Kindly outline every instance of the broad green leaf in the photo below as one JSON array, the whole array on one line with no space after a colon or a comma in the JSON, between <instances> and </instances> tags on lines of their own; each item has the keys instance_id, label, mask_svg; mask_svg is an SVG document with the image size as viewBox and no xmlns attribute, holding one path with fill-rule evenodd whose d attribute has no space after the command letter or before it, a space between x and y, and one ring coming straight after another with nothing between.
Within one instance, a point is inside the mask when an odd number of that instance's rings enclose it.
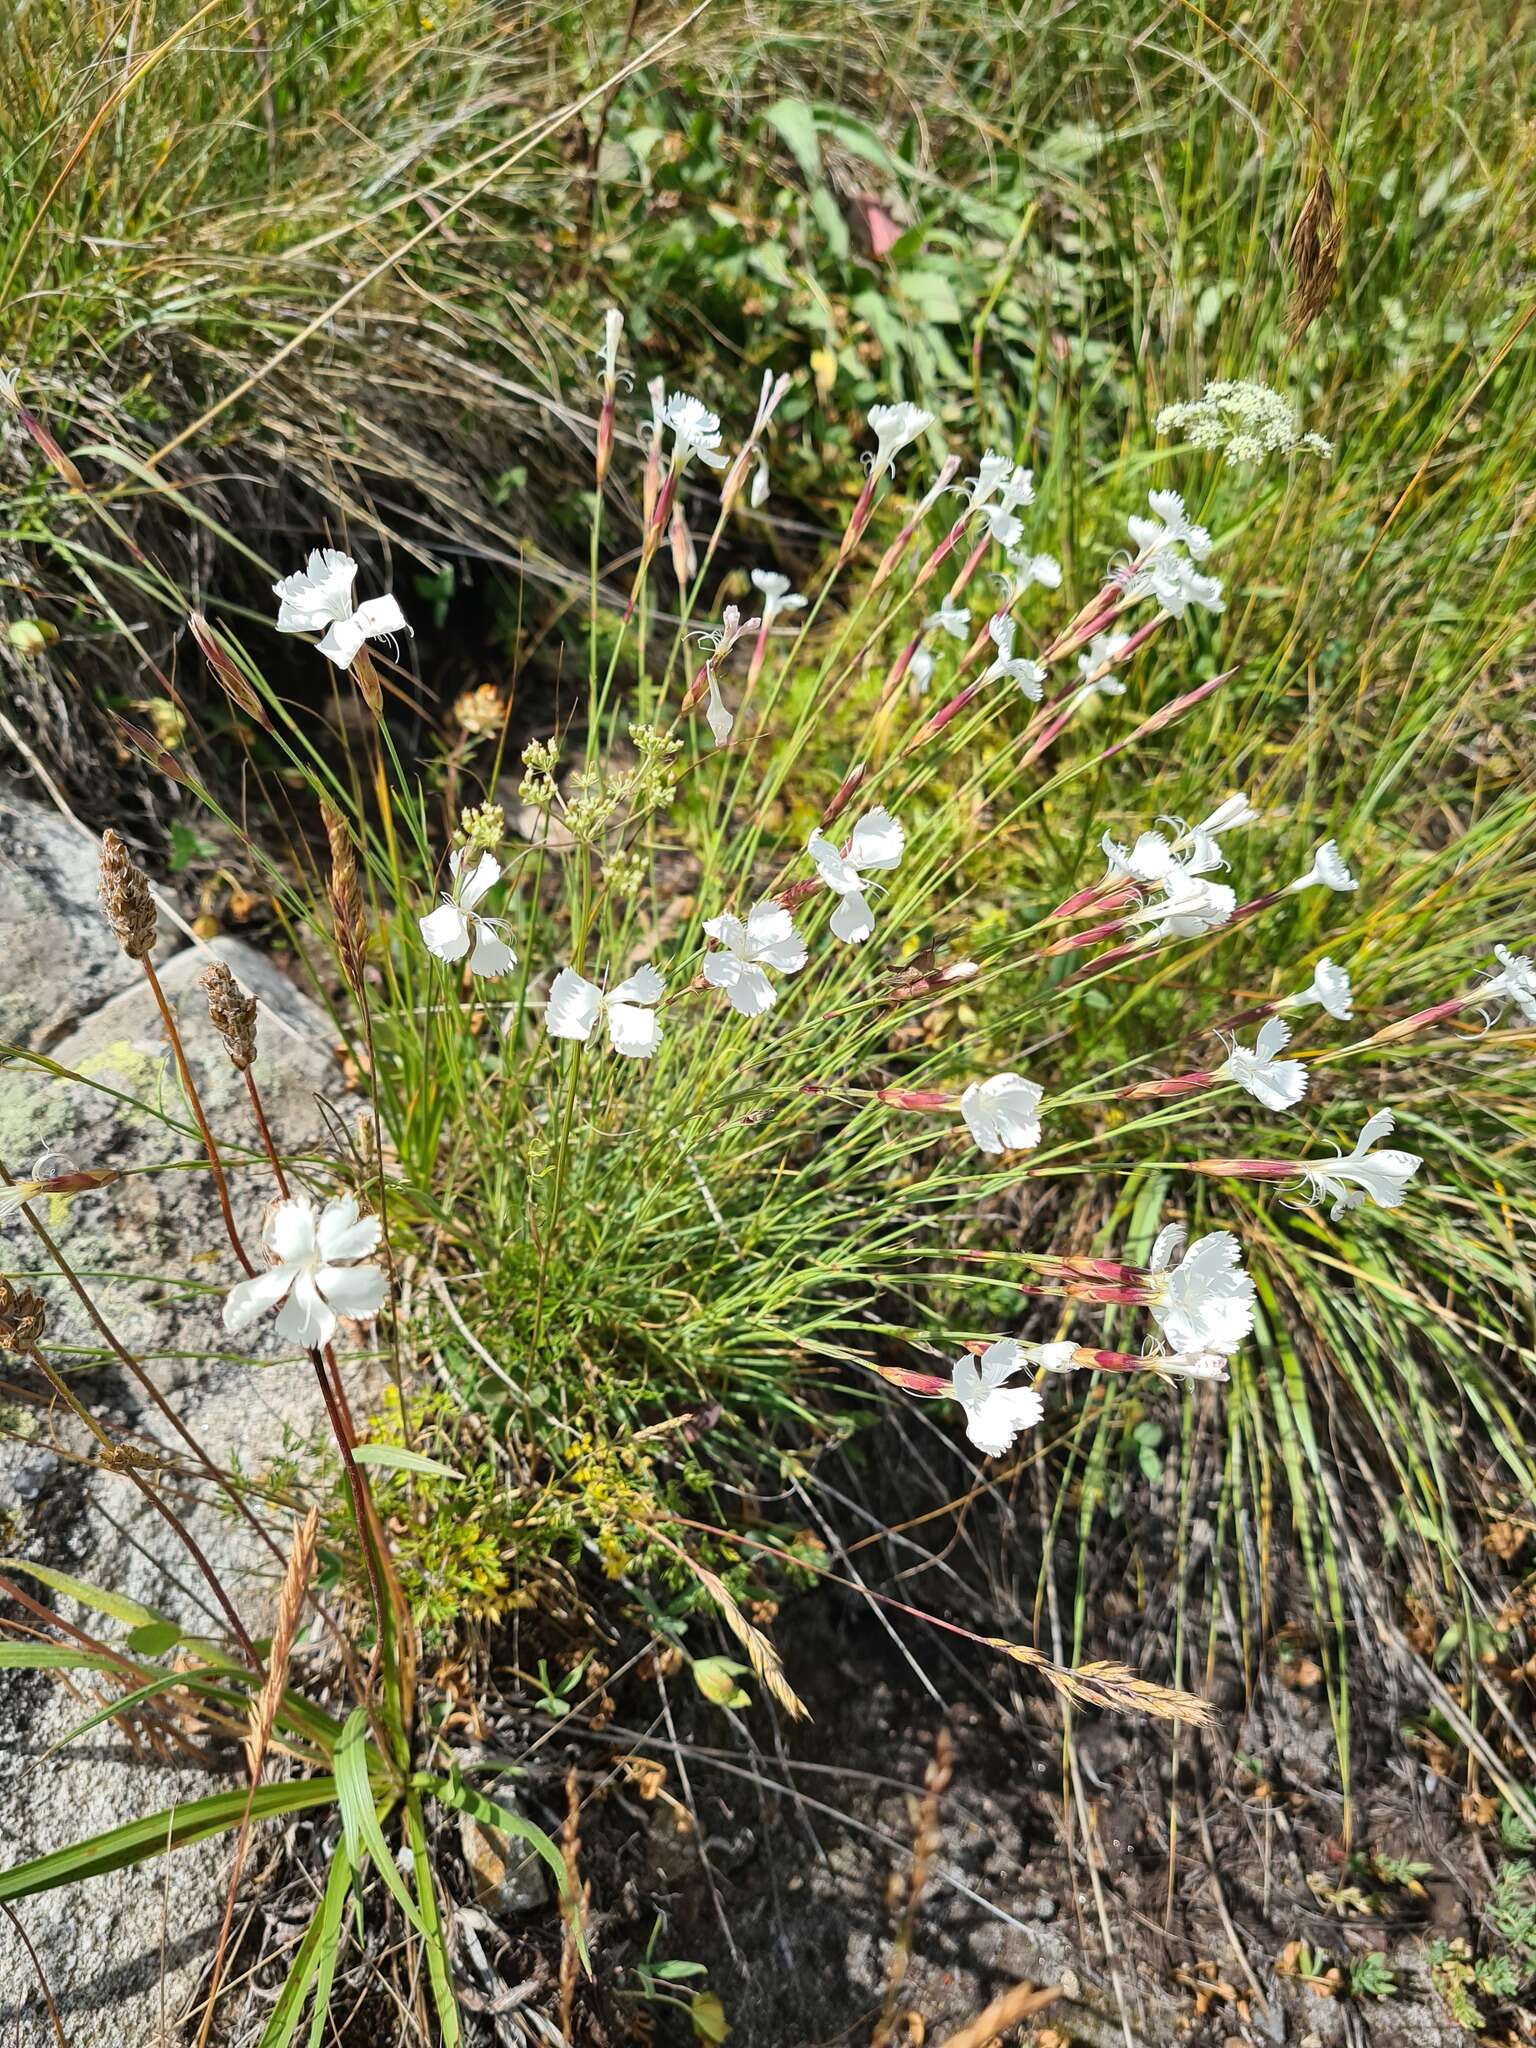
<instances>
[{"instance_id":1,"label":"broad green leaf","mask_svg":"<svg viewBox=\"0 0 1536 2048\"><path fill-rule=\"evenodd\" d=\"M850 236L847 221L835 197L825 184L818 184L811 193L810 202L811 210L832 254L839 262L846 261L850 253Z\"/></svg>"},{"instance_id":2,"label":"broad green leaf","mask_svg":"<svg viewBox=\"0 0 1536 2048\"><path fill-rule=\"evenodd\" d=\"M723 1655L693 1661L691 1668L694 1681L699 1691L715 1704L730 1708L740 1708L751 1705L750 1696L736 1684L737 1677L748 1673L750 1667Z\"/></svg>"},{"instance_id":3,"label":"broad green leaf","mask_svg":"<svg viewBox=\"0 0 1536 2048\"><path fill-rule=\"evenodd\" d=\"M127 1639L127 1647L138 1655L150 1657L160 1656L181 1640L182 1632L174 1622L168 1621L147 1622L132 1630Z\"/></svg>"},{"instance_id":4,"label":"broad green leaf","mask_svg":"<svg viewBox=\"0 0 1536 2048\"><path fill-rule=\"evenodd\" d=\"M960 325L964 316L949 280L941 273L932 269L916 269L902 272L897 280L901 292L929 321Z\"/></svg>"},{"instance_id":5,"label":"broad green leaf","mask_svg":"<svg viewBox=\"0 0 1536 2048\"><path fill-rule=\"evenodd\" d=\"M731 2031L719 1997L713 1992L706 1991L695 1994L690 2004L689 2015L696 2038L700 2041L712 2044L724 2043Z\"/></svg>"},{"instance_id":6,"label":"broad green leaf","mask_svg":"<svg viewBox=\"0 0 1536 2048\"><path fill-rule=\"evenodd\" d=\"M816 116L817 126L850 153L883 170L894 172L900 168L886 145L875 131L864 121L833 108L820 108Z\"/></svg>"},{"instance_id":7,"label":"broad green leaf","mask_svg":"<svg viewBox=\"0 0 1536 2048\"><path fill-rule=\"evenodd\" d=\"M853 311L869 325L887 358L894 364L899 364L902 356L904 338L901 324L882 292L870 290L858 294L853 301Z\"/></svg>"},{"instance_id":8,"label":"broad green leaf","mask_svg":"<svg viewBox=\"0 0 1536 2048\"><path fill-rule=\"evenodd\" d=\"M353 1454L357 1463L384 1469L452 1479L459 1479L462 1475L449 1465L402 1447L378 1443L362 1443L355 1446Z\"/></svg>"},{"instance_id":9,"label":"broad green leaf","mask_svg":"<svg viewBox=\"0 0 1536 2048\"><path fill-rule=\"evenodd\" d=\"M92 1611L101 1613L135 1628L153 1624L166 1624L170 1618L120 1594L93 1585L50 1567L14 1558L0 1558L0 1570L25 1573L53 1589L66 1595Z\"/></svg>"},{"instance_id":10,"label":"broad green leaf","mask_svg":"<svg viewBox=\"0 0 1536 2048\"><path fill-rule=\"evenodd\" d=\"M806 102L792 98L782 98L766 109L763 117L776 131L794 156L808 182L815 184L821 177L821 161L816 114Z\"/></svg>"},{"instance_id":11,"label":"broad green leaf","mask_svg":"<svg viewBox=\"0 0 1536 2048\"><path fill-rule=\"evenodd\" d=\"M245 1788L213 1796L141 1818L0 1873L0 1904L132 1866L173 1849L188 1846L241 1826L249 1798L252 1822L336 1802L337 1782L328 1776L261 1786L252 1796Z\"/></svg>"},{"instance_id":12,"label":"broad green leaf","mask_svg":"<svg viewBox=\"0 0 1536 2048\"><path fill-rule=\"evenodd\" d=\"M420 1916L391 1853L381 1827L369 1769L369 1757L379 1755L369 1737L366 1710L358 1706L348 1718L335 1749L334 1762L338 1799L349 1852L354 1865L360 1868L366 1855L412 1926L424 1933Z\"/></svg>"}]
</instances>

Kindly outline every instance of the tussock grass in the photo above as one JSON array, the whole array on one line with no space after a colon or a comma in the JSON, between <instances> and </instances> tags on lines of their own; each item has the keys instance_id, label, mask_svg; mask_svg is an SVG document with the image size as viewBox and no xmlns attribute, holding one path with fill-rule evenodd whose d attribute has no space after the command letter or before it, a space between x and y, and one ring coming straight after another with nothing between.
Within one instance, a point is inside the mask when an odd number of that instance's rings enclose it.
<instances>
[{"instance_id":1,"label":"tussock grass","mask_svg":"<svg viewBox=\"0 0 1536 2048\"><path fill-rule=\"evenodd\" d=\"M1529 942L1536 832L1531 773L1533 347L1524 220L1533 149L1521 10L1439 5L1416 17L1317 3L1251 41L1195 9L1102 2L1053 21L1004 8L715 7L636 76L539 134L637 52L617 12L505 24L491 9L311 11L271 36L270 100L236 35L212 51L188 8L143 17L132 54L75 11L0 55L16 203L6 224L4 341L91 486L83 497L16 463L3 524L14 585L64 632L56 651L11 671L35 746L54 760L100 656L116 706L175 698L177 759L216 808L228 794L214 750L240 736L267 816L249 857L375 1087L397 1225L435 1281L417 1296L419 1342L499 1448L421 1411L389 1426L441 1456L486 1456L455 1504L544 1479L508 1548L741 1599L734 1508L868 1412L871 1362L927 1366L1003 1328L1054 1339L1063 1310L1020 1302L1020 1249L1142 1258L1166 1215L1239 1232L1260 1286L1259 1328L1219 1400L1101 1377L1052 1417L1040 1601L1065 1590L1065 1661L1097 1655L1094 1591L1112 1554L1140 1595L1159 1678L1200 1692L1229 1659L1257 1687L1287 1622L1314 1632L1348 1792L1354 1660L1382 1649L1516 1804L1526 1763L1504 1720L1527 1646L1481 1534L1532 1497L1531 1033L1467 1019L1361 1055L1373 1028L1461 989L1493 939ZM529 842L516 853L520 969L506 999L460 989L411 951L458 808L496 790L507 732L478 739L434 715L432 671L390 678L421 710L336 752L312 742L268 681L257 594L326 523L410 597L413 576L490 582L517 678L511 724L549 726L545 680L603 676L636 547L635 442L622 442L609 521L587 553L592 344L608 299L626 306L637 361L702 391L740 430L763 368L801 373L775 441L770 515L736 529L694 601L710 618L770 556L809 586L858 486L849 437L871 397L939 400L950 446L1015 446L1037 471L1029 534L1085 593L1146 486L1175 482L1218 539L1228 616L1140 656L1129 696L1072 727L1044 771L1021 771L1018 723L966 726L921 773L898 770L902 724L873 707L907 621L831 600L760 702L764 742L718 755L690 733L671 853L647 852L644 896L575 887L570 857ZM879 918L903 961L965 954L982 972L899 1038L857 955L787 989L775 1026L791 1089L728 1027L679 1030L644 1079L547 1049L532 977L583 948L605 963L698 946L702 918L774 878L856 758L887 768L915 848ZM1240 899L1268 887L1286 850L1335 834L1363 882L1356 897L1305 895L1256 922L1067 988L1031 960L1034 921L1096 874L1098 833L1200 814L1241 784L1273 822L1231 849ZM1303 984L1323 952L1355 976L1356 1023L1317 1033L1308 1147L1231 1091L1193 1103L1106 1105L1086 1083L1212 1065L1214 1025ZM983 1177L860 1091L1018 1064L1068 1099L1027 1180ZM1428 1162L1409 1215L1332 1225L1261 1183L1186 1174L1193 1160L1341 1146L1382 1102ZM1154 441L1159 406L1245 375L1282 385L1338 450L1331 463L1249 472ZM665 575L614 675L567 734L567 759L622 765L629 717L673 710L688 665ZM371 939L370 1035L348 1011L314 822L321 796L350 819ZM191 598L245 642L275 744L192 686L178 637ZM1340 226L1338 281L1298 333L1292 236L1326 174ZM1173 1557L1126 1512L1136 1428L1154 1416L1178 1482ZM1096 756L1158 703L1236 662L1236 673L1172 733L1107 767ZM490 1617L504 1589L448 1541L449 1506L420 1556ZM871 192L913 238L877 260L859 242ZM775 1570L818 1568L798 1529L767 1527ZM1286 1608L1298 1555L1311 1613Z\"/></svg>"}]
</instances>

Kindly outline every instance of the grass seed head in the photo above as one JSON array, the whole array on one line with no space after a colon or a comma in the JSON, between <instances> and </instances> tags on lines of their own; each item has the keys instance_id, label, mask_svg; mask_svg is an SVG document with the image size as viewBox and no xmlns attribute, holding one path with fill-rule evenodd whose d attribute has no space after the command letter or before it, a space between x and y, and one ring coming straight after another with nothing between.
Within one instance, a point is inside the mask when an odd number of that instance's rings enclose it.
<instances>
[{"instance_id":1,"label":"grass seed head","mask_svg":"<svg viewBox=\"0 0 1536 2048\"><path fill-rule=\"evenodd\" d=\"M131 959L145 960L153 950L157 929L157 916L148 880L142 870L133 862L120 836L110 829L103 836L100 860L100 899L108 922L123 952Z\"/></svg>"},{"instance_id":2,"label":"grass seed head","mask_svg":"<svg viewBox=\"0 0 1536 2048\"><path fill-rule=\"evenodd\" d=\"M233 1066L242 1071L249 1069L256 1059L256 1036L257 1000L242 991L224 962L214 962L201 974L200 983L206 994L210 1020L222 1039Z\"/></svg>"}]
</instances>

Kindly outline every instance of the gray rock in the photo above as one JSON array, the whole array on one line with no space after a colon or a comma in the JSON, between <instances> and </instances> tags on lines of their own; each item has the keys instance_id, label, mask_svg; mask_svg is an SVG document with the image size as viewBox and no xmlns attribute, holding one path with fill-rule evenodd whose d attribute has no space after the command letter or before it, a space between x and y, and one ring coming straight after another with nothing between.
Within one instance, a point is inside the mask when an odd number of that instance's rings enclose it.
<instances>
[{"instance_id":1,"label":"gray rock","mask_svg":"<svg viewBox=\"0 0 1536 2048\"><path fill-rule=\"evenodd\" d=\"M0 806L0 944L9 948L4 1017L8 1036L49 1041L48 1056L73 1079L18 1063L0 1070L0 1158L24 1171L45 1140L81 1165L118 1167L128 1176L45 1219L121 1342L136 1355L217 1467L258 1470L292 1438L313 1439L324 1415L307 1368L263 1360L264 1341L228 1339L218 1318L223 1292L238 1276L156 1008L139 969L103 942L90 843L9 797ZM195 1992L222 1914L227 1845L215 1841L122 1873L21 1901L17 1911L45 1971L73 2048L124 2048L179 2036L173 2022ZM171 1531L128 1480L75 1462L86 1441L69 1416L33 1411L30 1441L0 1440L0 1524L6 1550L115 1590L204 1630L219 1628L215 1598ZM32 1673L0 1675L0 1863L8 1867L129 1820L221 1789L231 1781L185 1757L156 1757L108 1722L45 1763L44 1753L95 1710L97 1692ZM244 1086L212 1032L196 978L211 950L262 1003L256 1073L278 1143L286 1152L328 1146L322 1098L346 1111L327 1018L247 945L223 940L174 953L160 969L211 1123L224 1151L240 1233L253 1253L273 1182L257 1148ZM0 1268L33 1272L50 1308L46 1347L95 1414L190 1463L174 1431L101 1340L20 1217L0 1225ZM176 1483L177 1503L254 1635L267 1628L276 1561L211 1486ZM0 2039L51 2039L30 1961L8 1927L0 1924ZM112 1636L119 1627L35 1588L64 1617ZM57 1030L72 1003L79 1021Z\"/></svg>"},{"instance_id":2,"label":"gray rock","mask_svg":"<svg viewBox=\"0 0 1536 2048\"><path fill-rule=\"evenodd\" d=\"M137 981L140 971L121 954L95 904L97 853L87 837L53 812L35 805L0 780L0 962L0 1041L46 1050L110 996Z\"/></svg>"}]
</instances>

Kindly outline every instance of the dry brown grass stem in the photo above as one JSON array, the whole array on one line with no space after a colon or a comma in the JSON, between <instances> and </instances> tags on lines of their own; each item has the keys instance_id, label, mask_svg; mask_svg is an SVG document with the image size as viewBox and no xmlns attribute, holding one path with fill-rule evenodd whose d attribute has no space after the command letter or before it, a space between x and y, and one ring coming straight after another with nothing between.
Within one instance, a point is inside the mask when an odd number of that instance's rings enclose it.
<instances>
[{"instance_id":1,"label":"dry brown grass stem","mask_svg":"<svg viewBox=\"0 0 1536 2048\"><path fill-rule=\"evenodd\" d=\"M910 1966L917 1913L942 1842L941 1802L954 1774L954 1744L948 1730L941 1726L937 1732L933 1755L925 1771L923 1795L912 1802L913 1845L904 1885L899 1872L893 1872L888 1902L898 1920L887 1970L886 1989L882 2012L871 2035L870 2048L891 2048L895 2041L898 1998Z\"/></svg>"},{"instance_id":2,"label":"dry brown grass stem","mask_svg":"<svg viewBox=\"0 0 1536 2048\"><path fill-rule=\"evenodd\" d=\"M561 1854L565 1869L570 1909L562 1918L562 1947L559 1972L559 2024L562 2038L568 2041L573 2038L574 2000L579 1971L579 1936L591 1888L582 1886L579 1874L581 1800L578 1773L573 1765L566 1776L566 1813L560 1837Z\"/></svg>"},{"instance_id":3,"label":"dry brown grass stem","mask_svg":"<svg viewBox=\"0 0 1536 2048\"><path fill-rule=\"evenodd\" d=\"M1063 1995L1061 1986L1034 1989L1021 1984L993 2001L972 2021L944 2041L940 2048L987 2048L1010 2028L1048 2007Z\"/></svg>"}]
</instances>

